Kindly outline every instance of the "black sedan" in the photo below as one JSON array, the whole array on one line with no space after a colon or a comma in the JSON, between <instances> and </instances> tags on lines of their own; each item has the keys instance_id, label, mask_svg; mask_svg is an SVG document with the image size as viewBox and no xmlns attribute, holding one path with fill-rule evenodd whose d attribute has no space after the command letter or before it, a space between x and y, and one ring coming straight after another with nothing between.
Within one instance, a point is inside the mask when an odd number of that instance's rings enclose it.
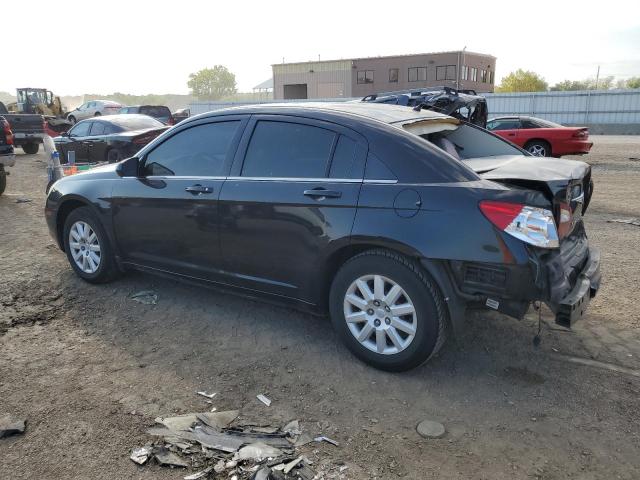
<instances>
[{"instance_id":1,"label":"black sedan","mask_svg":"<svg viewBox=\"0 0 640 480\"><path fill-rule=\"evenodd\" d=\"M134 155L145 145L169 128L159 121L146 115L112 115L103 117L96 117L79 122L72 128L61 136L54 138L56 148L60 154L60 163L77 162L100 162L107 161L112 163Z\"/></svg>"},{"instance_id":2,"label":"black sedan","mask_svg":"<svg viewBox=\"0 0 640 480\"><path fill-rule=\"evenodd\" d=\"M50 231L78 276L94 284L109 281L128 268L160 273L291 304L321 314L329 312L338 335L358 357L381 369L402 370L417 366L438 351L449 331L462 328L466 306L485 307L521 319L533 301L545 301L556 314L556 321L567 326L581 317L599 285L599 252L589 247L582 218L592 192L590 167L582 162L569 161L544 163L485 130L438 113L367 103L265 105L227 109L196 116L170 129L130 159L56 181L48 194L45 213Z\"/></svg>"}]
</instances>

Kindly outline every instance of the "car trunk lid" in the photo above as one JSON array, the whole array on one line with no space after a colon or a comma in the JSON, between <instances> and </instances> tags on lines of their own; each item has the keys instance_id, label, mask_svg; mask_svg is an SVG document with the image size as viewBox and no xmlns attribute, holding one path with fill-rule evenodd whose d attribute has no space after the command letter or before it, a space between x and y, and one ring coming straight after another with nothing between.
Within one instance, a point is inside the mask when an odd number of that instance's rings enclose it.
<instances>
[{"instance_id":1,"label":"car trunk lid","mask_svg":"<svg viewBox=\"0 0 640 480\"><path fill-rule=\"evenodd\" d=\"M584 162L549 158L533 157L521 155L505 155L493 157L473 158L462 160L466 164L483 178L501 183L514 188L523 188L541 191L553 205L553 212L558 228L558 232L561 240L571 233L586 211L593 192L593 183L591 177L591 167Z\"/></svg>"}]
</instances>

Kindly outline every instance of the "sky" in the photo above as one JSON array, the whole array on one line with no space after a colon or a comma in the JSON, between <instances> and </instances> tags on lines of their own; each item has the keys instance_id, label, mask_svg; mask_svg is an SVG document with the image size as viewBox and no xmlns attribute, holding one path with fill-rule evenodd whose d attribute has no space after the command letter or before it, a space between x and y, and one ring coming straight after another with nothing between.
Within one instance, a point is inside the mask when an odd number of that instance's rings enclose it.
<instances>
[{"instance_id":1,"label":"sky","mask_svg":"<svg viewBox=\"0 0 640 480\"><path fill-rule=\"evenodd\" d=\"M163 93L187 94L188 74L218 64L224 65L235 74L239 90L246 91L270 77L272 63L330 59L459 50L466 46L467 50L497 56L496 79L518 68L535 71L552 84L565 79L580 79L595 75L599 64L601 76L613 75L621 79L640 75L640 1L547 1L523 2L498 0L487 2L459 0L454 3L396 0L392 1L304 0L291 1L137 0L122 1L66 0L59 2L28 0L14 1L4 0L3 13L23 20L3 22L0 32L4 54L0 62L0 91L14 92L18 86L45 87L60 95L121 92L130 94Z\"/></svg>"}]
</instances>

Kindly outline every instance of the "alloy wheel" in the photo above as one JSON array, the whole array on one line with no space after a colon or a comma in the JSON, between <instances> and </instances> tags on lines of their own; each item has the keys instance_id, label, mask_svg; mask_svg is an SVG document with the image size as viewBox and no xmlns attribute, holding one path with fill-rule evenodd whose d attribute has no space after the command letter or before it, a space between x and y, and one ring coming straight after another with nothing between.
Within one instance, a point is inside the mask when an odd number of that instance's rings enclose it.
<instances>
[{"instance_id":1,"label":"alloy wheel","mask_svg":"<svg viewBox=\"0 0 640 480\"><path fill-rule=\"evenodd\" d=\"M101 250L97 235L90 225L83 221L77 221L71 227L69 234L69 247L73 258L78 268L85 273L92 274L98 270L101 260Z\"/></svg>"},{"instance_id":2,"label":"alloy wheel","mask_svg":"<svg viewBox=\"0 0 640 480\"><path fill-rule=\"evenodd\" d=\"M378 354L390 355L399 353L407 348L415 338L417 325L417 320L415 307L409 296L401 286L392 280L381 275L365 275L357 279L350 285L345 294L343 306L345 320L351 333L358 342L366 348Z\"/></svg>"},{"instance_id":3,"label":"alloy wheel","mask_svg":"<svg viewBox=\"0 0 640 480\"><path fill-rule=\"evenodd\" d=\"M529 153L530 153L535 156L539 156L543 157L546 156L546 150L544 146L539 144L533 144L535 145L531 145L528 149Z\"/></svg>"}]
</instances>

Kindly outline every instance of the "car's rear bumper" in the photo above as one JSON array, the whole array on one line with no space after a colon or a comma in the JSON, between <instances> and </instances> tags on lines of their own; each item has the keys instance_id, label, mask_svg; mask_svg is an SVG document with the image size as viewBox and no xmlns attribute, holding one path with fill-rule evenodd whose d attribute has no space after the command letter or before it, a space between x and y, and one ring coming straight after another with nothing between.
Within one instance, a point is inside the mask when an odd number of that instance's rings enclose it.
<instances>
[{"instance_id":1,"label":"car's rear bumper","mask_svg":"<svg viewBox=\"0 0 640 480\"><path fill-rule=\"evenodd\" d=\"M8 153L4 154L0 152L0 165L2 165L5 167L13 167L15 164L15 154L13 153Z\"/></svg>"},{"instance_id":2,"label":"car's rear bumper","mask_svg":"<svg viewBox=\"0 0 640 480\"><path fill-rule=\"evenodd\" d=\"M575 155L588 154L593 145L593 142L586 140L571 140L567 141L557 142L552 146L552 151L553 155Z\"/></svg>"},{"instance_id":3,"label":"car's rear bumper","mask_svg":"<svg viewBox=\"0 0 640 480\"><path fill-rule=\"evenodd\" d=\"M556 323L564 326L569 327L584 316L590 301L596 294L599 288L601 279L600 266L600 251L594 248L589 248L589 255L587 261L579 274L573 287L569 293L557 303L549 303L549 305L556 315Z\"/></svg>"}]
</instances>

